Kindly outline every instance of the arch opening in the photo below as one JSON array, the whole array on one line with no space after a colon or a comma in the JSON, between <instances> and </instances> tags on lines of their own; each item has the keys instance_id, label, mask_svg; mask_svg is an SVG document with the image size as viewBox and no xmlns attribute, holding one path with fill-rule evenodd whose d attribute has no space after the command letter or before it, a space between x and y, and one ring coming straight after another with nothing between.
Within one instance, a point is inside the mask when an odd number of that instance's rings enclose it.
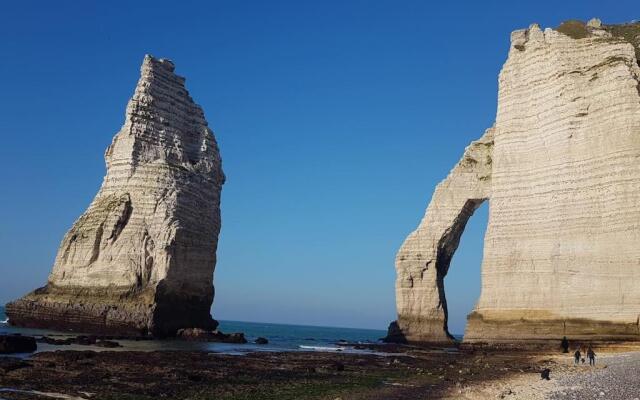
<instances>
[{"instance_id":1,"label":"arch opening","mask_svg":"<svg viewBox=\"0 0 640 400\"><path fill-rule=\"evenodd\" d=\"M466 324L467 315L471 312L480 295L480 287L481 265L483 253L484 235L486 231L488 216L488 202L484 198L480 199L468 199L452 225L438 242L436 264L439 304L444 314L444 330L450 339L461 340ZM464 232L466 238L465 243L469 242L469 246L465 245L459 252L458 248ZM454 295L449 297L455 301L447 300L446 291ZM452 261L454 265L454 272L450 273ZM454 263L454 253L458 255ZM450 318L452 310L454 317ZM471 219L474 214L476 218Z\"/></svg>"}]
</instances>

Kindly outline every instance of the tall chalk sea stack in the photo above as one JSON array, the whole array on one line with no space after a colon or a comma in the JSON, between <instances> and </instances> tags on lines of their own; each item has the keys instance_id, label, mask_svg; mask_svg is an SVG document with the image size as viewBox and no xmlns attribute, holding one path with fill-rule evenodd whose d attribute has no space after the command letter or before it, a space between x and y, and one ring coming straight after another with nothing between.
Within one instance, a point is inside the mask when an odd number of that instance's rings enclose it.
<instances>
[{"instance_id":1,"label":"tall chalk sea stack","mask_svg":"<svg viewBox=\"0 0 640 400\"><path fill-rule=\"evenodd\" d=\"M464 342L527 341L568 338L640 340L640 63L640 24L604 25L594 19L587 24L571 20L554 29L541 30L538 25L512 33L508 58L500 74L497 113L494 125L467 148L461 160L437 187L419 227L405 240L396 257L396 287L398 320L391 324L388 339L413 342L450 342L444 280L467 221L482 202L489 200L489 219L483 248L481 295L468 320Z\"/></svg>"},{"instance_id":2,"label":"tall chalk sea stack","mask_svg":"<svg viewBox=\"0 0 640 400\"><path fill-rule=\"evenodd\" d=\"M172 61L146 56L141 69L141 75L132 99L128 102L125 123L105 152L107 172L99 192L89 207L66 234L60 246L53 269L45 286L5 306L11 323L19 326L133 334L173 335L179 328L192 327L212 329L218 324L209 314L214 295L213 280L218 236L220 229L220 196L224 178L218 146L201 108L194 102L185 88L185 78L175 75Z\"/></svg>"}]
</instances>

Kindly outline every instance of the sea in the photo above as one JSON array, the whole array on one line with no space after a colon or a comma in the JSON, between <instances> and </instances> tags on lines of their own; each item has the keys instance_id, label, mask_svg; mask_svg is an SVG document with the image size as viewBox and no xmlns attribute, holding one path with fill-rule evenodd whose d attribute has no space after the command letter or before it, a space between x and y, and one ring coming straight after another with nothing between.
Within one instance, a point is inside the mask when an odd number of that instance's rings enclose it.
<instances>
[{"instance_id":1,"label":"sea","mask_svg":"<svg viewBox=\"0 0 640 400\"><path fill-rule=\"evenodd\" d=\"M248 342L247 344L236 344L197 342L191 342L176 340L148 340L144 341L124 340L117 341L123 346L119 348L108 349L112 351L147 351L168 350L201 351L240 355L257 351L311 351L379 354L371 350L356 349L351 346L345 346L343 342L364 344L371 343L379 343L381 338L387 334L385 330L309 326L254 322L227 321L221 320L218 328L224 333L243 332ZM49 336L61 339L78 336L82 332L62 332L49 330L21 328L9 325L4 309L0 305L0 334L11 334L15 333L34 336ZM70 345L60 346L38 343L38 351L75 350L86 350L105 351L106 349L94 346ZM258 336L268 339L269 343L265 345L258 345L253 343Z\"/></svg>"}]
</instances>

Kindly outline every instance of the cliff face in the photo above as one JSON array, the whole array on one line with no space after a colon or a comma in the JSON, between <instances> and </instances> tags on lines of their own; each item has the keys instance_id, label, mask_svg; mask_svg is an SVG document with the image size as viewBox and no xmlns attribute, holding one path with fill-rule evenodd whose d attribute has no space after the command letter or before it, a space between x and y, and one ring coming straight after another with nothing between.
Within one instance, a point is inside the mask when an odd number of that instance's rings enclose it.
<instances>
[{"instance_id":1,"label":"cliff face","mask_svg":"<svg viewBox=\"0 0 640 400\"><path fill-rule=\"evenodd\" d=\"M390 330L390 339L418 342L449 342L443 279L468 218L484 199L490 202L489 220L485 238L481 296L468 319L465 342L555 339L565 336L595 339L640 339L640 109L640 69L637 56L640 51L640 24L602 26L597 20L586 25L575 21L543 32L537 25L512 33L509 56L500 74L497 115L494 126L468 148L460 162L436 189L419 228L408 236L396 257L398 322Z\"/></svg>"},{"instance_id":2,"label":"cliff face","mask_svg":"<svg viewBox=\"0 0 640 400\"><path fill-rule=\"evenodd\" d=\"M87 210L74 224L62 241L47 285L6 306L6 312L13 324L31 327L168 335L183 327L215 328L217 324L209 315L213 297L213 275L216 259L217 240L220 228L220 192L225 179L217 144L200 107L194 103L184 86L184 78L174 74L174 66L171 61L146 56L141 69L141 76L133 96L128 105L124 124L105 153L107 172L100 190Z\"/></svg>"}]
</instances>

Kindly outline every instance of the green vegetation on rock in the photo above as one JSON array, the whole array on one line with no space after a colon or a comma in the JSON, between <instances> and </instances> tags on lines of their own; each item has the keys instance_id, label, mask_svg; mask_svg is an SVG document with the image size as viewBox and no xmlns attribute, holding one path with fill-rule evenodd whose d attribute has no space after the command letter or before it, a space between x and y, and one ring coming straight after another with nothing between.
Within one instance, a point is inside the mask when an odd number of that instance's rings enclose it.
<instances>
[{"instance_id":1,"label":"green vegetation on rock","mask_svg":"<svg viewBox=\"0 0 640 400\"><path fill-rule=\"evenodd\" d=\"M568 36L574 39L580 39L585 38L589 36L589 32L585 22L578 20L569 20L560 24L555 30Z\"/></svg>"},{"instance_id":2,"label":"green vegetation on rock","mask_svg":"<svg viewBox=\"0 0 640 400\"><path fill-rule=\"evenodd\" d=\"M627 24L613 25L608 25L604 26L604 29L609 32L612 36L623 39L623 40L632 44L635 49L636 57L640 64L640 23L631 23Z\"/></svg>"}]
</instances>

